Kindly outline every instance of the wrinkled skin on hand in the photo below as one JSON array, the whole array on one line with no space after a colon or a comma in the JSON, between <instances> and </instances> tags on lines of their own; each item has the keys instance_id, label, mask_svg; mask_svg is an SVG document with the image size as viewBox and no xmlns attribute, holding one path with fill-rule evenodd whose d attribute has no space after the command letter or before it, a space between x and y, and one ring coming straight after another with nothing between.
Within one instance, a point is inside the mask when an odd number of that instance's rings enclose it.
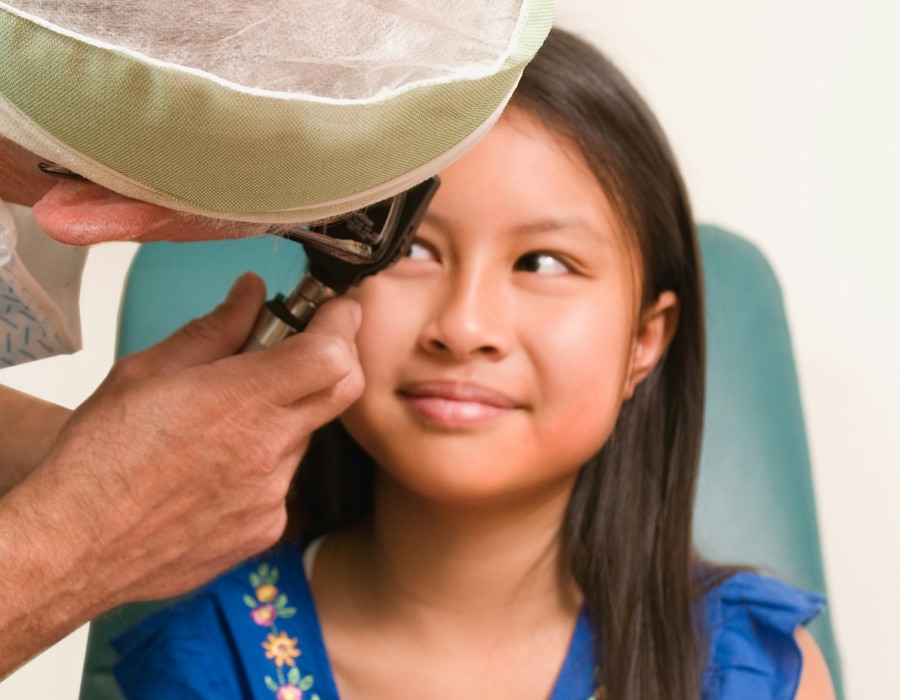
<instances>
[{"instance_id":1,"label":"wrinkled skin on hand","mask_svg":"<svg viewBox=\"0 0 900 700\"><path fill-rule=\"evenodd\" d=\"M261 279L251 274L240 279L225 303L207 317L193 322L162 343L120 361L94 395L74 412L44 462L3 500L0 512L0 557L8 573L0 581L0 599L8 610L0 611L0 675L97 614L123 602L161 598L186 592L277 541L286 524L285 495L312 431L333 418L357 398L364 386L353 343L360 315L356 303L342 298L324 305L305 331L263 352L236 354L249 334L265 294ZM24 561L14 540L31 542Z\"/></svg>"}]
</instances>

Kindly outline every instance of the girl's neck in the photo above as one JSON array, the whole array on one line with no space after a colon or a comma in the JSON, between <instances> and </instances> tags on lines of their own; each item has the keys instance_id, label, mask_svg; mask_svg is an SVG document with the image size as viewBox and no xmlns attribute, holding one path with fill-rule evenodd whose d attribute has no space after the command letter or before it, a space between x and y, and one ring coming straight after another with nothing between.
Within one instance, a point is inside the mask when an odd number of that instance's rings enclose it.
<instances>
[{"instance_id":1,"label":"girl's neck","mask_svg":"<svg viewBox=\"0 0 900 700\"><path fill-rule=\"evenodd\" d=\"M477 506L435 503L410 492L382 474L377 479L373 520L355 536L357 551L367 563L365 579L368 590L396 611L416 616L428 613L488 618L523 609L536 602L543 611L577 610L581 599L561 561L560 527L572 484L560 484L555 493L547 490L537 496Z\"/></svg>"},{"instance_id":2,"label":"girl's neck","mask_svg":"<svg viewBox=\"0 0 900 700\"><path fill-rule=\"evenodd\" d=\"M375 508L370 524L334 535L322 548L313 573L312 586L330 658L342 698L430 697L439 700L470 694L481 697L548 697L561 667L580 607L581 595L561 564L559 529L571 487L562 484L555 495L546 490L540 498L482 508L443 505L425 501L382 476L377 479Z\"/></svg>"}]
</instances>

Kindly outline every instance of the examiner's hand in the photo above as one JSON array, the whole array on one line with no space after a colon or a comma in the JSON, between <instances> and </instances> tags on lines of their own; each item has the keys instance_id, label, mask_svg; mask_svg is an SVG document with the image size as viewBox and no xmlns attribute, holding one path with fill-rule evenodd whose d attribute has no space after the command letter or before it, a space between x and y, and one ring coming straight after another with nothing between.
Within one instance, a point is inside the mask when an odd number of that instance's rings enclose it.
<instances>
[{"instance_id":1,"label":"examiner's hand","mask_svg":"<svg viewBox=\"0 0 900 700\"><path fill-rule=\"evenodd\" d=\"M357 304L344 298L327 303L304 331L265 351L235 355L248 336L264 297L263 283L253 274L237 281L227 300L211 314L191 323L164 342L120 361L94 395L74 412L44 462L2 501L3 527L19 526L20 557L11 537L0 536L0 556L18 560L24 570L0 583L5 607L21 609L18 641L32 632L37 643L53 627L57 635L122 602L167 597L190 590L277 540L286 523L285 494L313 430L335 417L359 395L364 385L353 342L360 318ZM8 574L11 560L2 558Z\"/></svg>"},{"instance_id":2,"label":"examiner's hand","mask_svg":"<svg viewBox=\"0 0 900 700\"><path fill-rule=\"evenodd\" d=\"M227 301L208 317L194 321L166 341L121 361L95 394L72 417L50 458L71 478L71 457L81 455L81 498L104 505L98 520L82 522L78 530L95 543L110 577L118 580L122 598L156 598L183 592L277 541L285 526L285 494L313 430L335 417L359 395L363 384L353 342L358 324L358 306L347 299L324 306L305 331L267 351L235 355L249 334L265 294L261 279L251 275L240 279Z\"/></svg>"}]
</instances>

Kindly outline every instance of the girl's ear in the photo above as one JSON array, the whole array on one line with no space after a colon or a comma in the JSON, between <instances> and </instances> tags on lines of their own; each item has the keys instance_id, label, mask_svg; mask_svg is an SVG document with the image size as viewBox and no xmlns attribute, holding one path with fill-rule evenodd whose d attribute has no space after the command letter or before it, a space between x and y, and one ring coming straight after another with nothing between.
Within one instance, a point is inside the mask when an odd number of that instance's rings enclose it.
<instances>
[{"instance_id":1,"label":"girl's ear","mask_svg":"<svg viewBox=\"0 0 900 700\"><path fill-rule=\"evenodd\" d=\"M636 335L633 343L631 360L626 381L624 396L626 400L632 397L636 388L653 369L665 353L676 331L679 317L679 304L677 296L671 291L664 291L653 304L642 312Z\"/></svg>"}]
</instances>

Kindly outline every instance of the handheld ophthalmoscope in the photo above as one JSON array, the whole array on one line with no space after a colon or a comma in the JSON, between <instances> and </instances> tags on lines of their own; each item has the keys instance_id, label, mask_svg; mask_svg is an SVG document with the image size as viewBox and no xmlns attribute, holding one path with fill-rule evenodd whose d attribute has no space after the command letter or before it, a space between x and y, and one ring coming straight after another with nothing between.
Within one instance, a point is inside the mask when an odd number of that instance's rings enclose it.
<instances>
[{"instance_id":1,"label":"handheld ophthalmoscope","mask_svg":"<svg viewBox=\"0 0 900 700\"><path fill-rule=\"evenodd\" d=\"M267 302L261 311L244 351L268 348L287 337L304 329L318 307L329 299L344 293L367 277L387 268L408 250L412 238L439 183L435 176L424 182L391 198L321 224L310 224L279 234L304 245L308 260L306 272L293 290L286 296L279 294Z\"/></svg>"},{"instance_id":2,"label":"handheld ophthalmoscope","mask_svg":"<svg viewBox=\"0 0 900 700\"><path fill-rule=\"evenodd\" d=\"M413 236L439 184L436 176L390 198L322 223L304 225L278 234L304 245L309 265L296 287L286 296L279 294L265 304L242 351L260 350L271 347L285 338L304 329L318 307L330 299L344 293L367 277L387 268L408 250ZM40 163L38 167L44 173L58 177L84 180L83 176L54 163Z\"/></svg>"}]
</instances>

